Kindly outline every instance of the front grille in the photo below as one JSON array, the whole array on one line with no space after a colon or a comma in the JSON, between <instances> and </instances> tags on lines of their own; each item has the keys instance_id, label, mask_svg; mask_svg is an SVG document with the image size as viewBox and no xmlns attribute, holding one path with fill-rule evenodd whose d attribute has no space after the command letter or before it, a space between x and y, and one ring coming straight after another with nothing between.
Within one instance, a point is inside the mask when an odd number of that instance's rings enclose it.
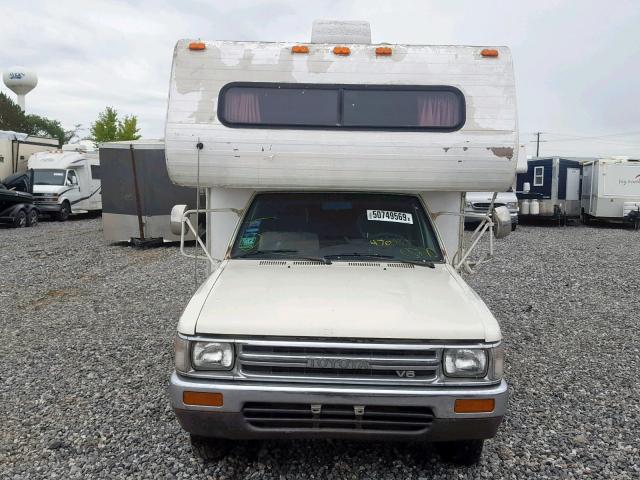
<instances>
[{"instance_id":1,"label":"front grille","mask_svg":"<svg viewBox=\"0 0 640 480\"><path fill-rule=\"evenodd\" d=\"M369 405L365 406L347 405L317 405L290 403L277 403L253 402L244 404L242 412L245 419L252 427L264 429L286 429L309 430L334 429L341 430L357 430L395 432L418 432L428 429L433 419L433 414L430 408L422 407L388 406Z\"/></svg>"},{"instance_id":2,"label":"front grille","mask_svg":"<svg viewBox=\"0 0 640 480\"><path fill-rule=\"evenodd\" d=\"M240 376L248 379L287 382L358 384L411 385L430 384L438 378L441 354L441 348L422 348L418 345L357 344L297 344L293 342L280 345L267 345L256 343L239 343L238 363Z\"/></svg>"},{"instance_id":3,"label":"front grille","mask_svg":"<svg viewBox=\"0 0 640 480\"><path fill-rule=\"evenodd\" d=\"M474 210L487 211L488 211L489 208L491 204L490 203L476 202L472 203ZM504 206L504 204L502 203L494 203L494 207Z\"/></svg>"}]
</instances>

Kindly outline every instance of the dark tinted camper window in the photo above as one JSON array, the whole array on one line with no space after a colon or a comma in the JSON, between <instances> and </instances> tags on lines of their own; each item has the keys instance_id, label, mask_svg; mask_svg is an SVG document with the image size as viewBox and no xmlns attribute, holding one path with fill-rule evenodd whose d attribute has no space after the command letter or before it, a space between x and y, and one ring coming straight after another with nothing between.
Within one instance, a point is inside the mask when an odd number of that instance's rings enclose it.
<instances>
[{"instance_id":1,"label":"dark tinted camper window","mask_svg":"<svg viewBox=\"0 0 640 480\"><path fill-rule=\"evenodd\" d=\"M383 85L332 85L318 84L312 85L257 83L234 83L226 86L220 92L218 107L218 116L222 123L231 127L347 129L452 131L462 128L465 120L465 106L464 97L460 91L452 87Z\"/></svg>"}]
</instances>

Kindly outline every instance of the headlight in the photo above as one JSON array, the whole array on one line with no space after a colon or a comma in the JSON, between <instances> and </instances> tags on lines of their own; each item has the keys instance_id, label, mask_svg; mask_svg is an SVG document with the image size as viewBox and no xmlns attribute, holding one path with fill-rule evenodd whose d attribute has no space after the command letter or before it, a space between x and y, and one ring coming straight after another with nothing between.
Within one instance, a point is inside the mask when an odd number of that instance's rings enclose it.
<instances>
[{"instance_id":1,"label":"headlight","mask_svg":"<svg viewBox=\"0 0 640 480\"><path fill-rule=\"evenodd\" d=\"M519 205L518 202L507 202L506 204L507 208L511 210L515 210L519 209Z\"/></svg>"},{"instance_id":2,"label":"headlight","mask_svg":"<svg viewBox=\"0 0 640 480\"><path fill-rule=\"evenodd\" d=\"M488 359L487 351L484 349L461 348L463 349L449 349L445 350L443 360L445 375L449 377L472 378L478 378L485 377L487 373Z\"/></svg>"},{"instance_id":3,"label":"headlight","mask_svg":"<svg viewBox=\"0 0 640 480\"><path fill-rule=\"evenodd\" d=\"M465 206L467 207L471 207L469 208L473 207L473 205L471 201L467 200L465 202Z\"/></svg>"},{"instance_id":4,"label":"headlight","mask_svg":"<svg viewBox=\"0 0 640 480\"><path fill-rule=\"evenodd\" d=\"M192 346L192 363L195 370L228 370L232 368L234 361L234 352L232 344L228 343L210 342L194 342Z\"/></svg>"}]
</instances>

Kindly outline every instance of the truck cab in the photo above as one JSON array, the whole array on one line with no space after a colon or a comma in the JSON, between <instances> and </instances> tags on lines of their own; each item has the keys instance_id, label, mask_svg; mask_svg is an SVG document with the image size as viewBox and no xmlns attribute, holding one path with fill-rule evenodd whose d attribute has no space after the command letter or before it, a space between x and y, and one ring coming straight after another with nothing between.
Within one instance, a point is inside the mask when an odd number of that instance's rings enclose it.
<instances>
[{"instance_id":1,"label":"truck cab","mask_svg":"<svg viewBox=\"0 0 640 480\"><path fill-rule=\"evenodd\" d=\"M102 209L99 159L97 153L91 151L84 145L64 145L62 150L35 153L29 158L29 167L33 172L34 182L33 189L35 202L41 212L52 216L60 221L66 221L72 213L91 211L98 211Z\"/></svg>"},{"instance_id":2,"label":"truck cab","mask_svg":"<svg viewBox=\"0 0 640 480\"><path fill-rule=\"evenodd\" d=\"M484 440L495 436L507 408L508 387L503 377L504 349L499 325L491 312L457 272L466 257L463 244L464 192L473 189L504 191L513 183L517 157L517 137L512 63L508 48L371 44L368 23L329 25L330 32L355 32L340 39L320 32L327 24L314 25L313 42L307 44L180 40L175 47L165 136L168 173L175 183L205 189L207 203L197 212L176 205L171 219L178 232L196 231L190 218L205 213L208 234L198 261L207 261L210 269L180 317L175 338L175 365L168 392L179 423L190 435L194 452L207 459L219 458L237 440L280 438L338 438L431 441L446 460L472 464L480 458ZM493 229L510 231L510 217L505 208L485 217Z\"/></svg>"}]
</instances>

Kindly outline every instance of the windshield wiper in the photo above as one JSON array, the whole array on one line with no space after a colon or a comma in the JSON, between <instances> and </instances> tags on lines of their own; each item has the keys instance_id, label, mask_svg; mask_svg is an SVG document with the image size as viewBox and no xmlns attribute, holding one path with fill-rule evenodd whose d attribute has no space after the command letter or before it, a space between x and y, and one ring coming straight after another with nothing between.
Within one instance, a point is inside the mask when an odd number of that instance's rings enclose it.
<instances>
[{"instance_id":1,"label":"windshield wiper","mask_svg":"<svg viewBox=\"0 0 640 480\"><path fill-rule=\"evenodd\" d=\"M390 260L393 262L404 263L432 268L436 268L434 262L428 261L414 260L400 259L391 255L387 255L372 253L367 254L354 252L354 253L335 254L331 255L326 255L325 258L331 258L335 259L355 257L360 258L370 258L377 259Z\"/></svg>"},{"instance_id":2,"label":"windshield wiper","mask_svg":"<svg viewBox=\"0 0 640 480\"><path fill-rule=\"evenodd\" d=\"M324 264L331 264L330 260L324 257L315 256L299 255L288 255L291 254L296 254L299 252L297 250L289 249L276 249L272 250L257 250L237 255L231 256L232 259L239 258L247 258L255 256L264 255L269 255L273 254L278 255L285 255L295 260L306 260L320 262Z\"/></svg>"}]
</instances>

